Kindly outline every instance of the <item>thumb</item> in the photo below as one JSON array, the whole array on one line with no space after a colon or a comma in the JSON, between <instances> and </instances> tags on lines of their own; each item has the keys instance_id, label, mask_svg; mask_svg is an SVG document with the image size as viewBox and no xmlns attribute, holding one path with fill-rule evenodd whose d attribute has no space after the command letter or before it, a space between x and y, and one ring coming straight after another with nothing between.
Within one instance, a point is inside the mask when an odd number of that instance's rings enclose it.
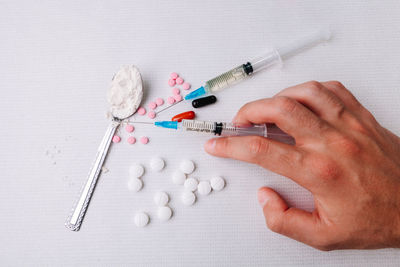
<instances>
[{"instance_id":1,"label":"thumb","mask_svg":"<svg viewBox=\"0 0 400 267\"><path fill-rule=\"evenodd\" d=\"M292 207L289 207L282 197L272 189L267 187L261 187L258 192L258 200L263 209L264 214L267 226L273 231L284 235L301 242L305 243L314 247L319 247L319 242L320 234L318 234L318 217L312 213Z\"/></svg>"}]
</instances>

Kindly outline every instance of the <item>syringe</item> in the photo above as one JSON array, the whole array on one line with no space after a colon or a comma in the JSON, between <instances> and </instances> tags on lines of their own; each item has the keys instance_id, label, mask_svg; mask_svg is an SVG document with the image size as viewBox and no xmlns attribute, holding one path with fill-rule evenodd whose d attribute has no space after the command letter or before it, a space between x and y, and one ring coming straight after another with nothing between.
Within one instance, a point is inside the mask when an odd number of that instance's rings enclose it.
<instances>
[{"instance_id":1,"label":"syringe","mask_svg":"<svg viewBox=\"0 0 400 267\"><path fill-rule=\"evenodd\" d=\"M274 49L251 60L206 82L205 85L186 95L184 99L189 100L194 99L206 94L214 93L239 82L250 76L254 73L267 68L299 52L304 49L330 39L331 34L329 30L325 29L326 30L321 30L290 44L277 49Z\"/></svg>"},{"instance_id":2,"label":"syringe","mask_svg":"<svg viewBox=\"0 0 400 267\"><path fill-rule=\"evenodd\" d=\"M293 138L284 132L280 129L274 124L246 125L240 125L232 123L222 122L216 122L193 120L187 120L183 119L181 122L173 121L158 121L153 124L159 127L172 129L189 131L200 132L212 134L219 136L261 136L273 139L282 142L289 144L294 144L295 142Z\"/></svg>"}]
</instances>

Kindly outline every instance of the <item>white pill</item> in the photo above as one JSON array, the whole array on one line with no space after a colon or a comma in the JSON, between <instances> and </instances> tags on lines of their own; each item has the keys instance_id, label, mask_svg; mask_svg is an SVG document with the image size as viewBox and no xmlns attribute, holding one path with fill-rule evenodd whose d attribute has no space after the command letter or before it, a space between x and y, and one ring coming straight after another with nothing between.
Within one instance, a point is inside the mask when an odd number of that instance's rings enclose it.
<instances>
[{"instance_id":1,"label":"white pill","mask_svg":"<svg viewBox=\"0 0 400 267\"><path fill-rule=\"evenodd\" d=\"M194 191L196 191L198 184L198 180L195 178L189 178L184 182L184 186L185 188L186 189L193 192Z\"/></svg>"},{"instance_id":2,"label":"white pill","mask_svg":"<svg viewBox=\"0 0 400 267\"><path fill-rule=\"evenodd\" d=\"M157 213L158 218L163 221L166 221L170 219L172 215L172 211L170 207L166 206L162 206L164 207L159 207Z\"/></svg>"},{"instance_id":3,"label":"white pill","mask_svg":"<svg viewBox=\"0 0 400 267\"><path fill-rule=\"evenodd\" d=\"M209 182L210 181L200 181L198 185L198 190L199 194L204 195L208 195L211 191L211 186Z\"/></svg>"},{"instance_id":4,"label":"white pill","mask_svg":"<svg viewBox=\"0 0 400 267\"><path fill-rule=\"evenodd\" d=\"M156 205L159 206L165 206L169 202L169 198L168 194L162 191L160 191L155 194L153 199Z\"/></svg>"},{"instance_id":5,"label":"white pill","mask_svg":"<svg viewBox=\"0 0 400 267\"><path fill-rule=\"evenodd\" d=\"M224 188L225 184L225 180L221 177L220 176L216 176L212 178L211 177L210 183L213 190L220 191Z\"/></svg>"},{"instance_id":6,"label":"white pill","mask_svg":"<svg viewBox=\"0 0 400 267\"><path fill-rule=\"evenodd\" d=\"M189 160L185 159L187 160L183 160L180 164L180 169L183 173L187 174L191 174L194 170L195 169L195 165L194 165L193 161Z\"/></svg>"},{"instance_id":7,"label":"white pill","mask_svg":"<svg viewBox=\"0 0 400 267\"><path fill-rule=\"evenodd\" d=\"M129 170L130 176L133 177L137 178L141 177L144 173L144 167L142 165L138 164L135 164L131 166Z\"/></svg>"},{"instance_id":8,"label":"white pill","mask_svg":"<svg viewBox=\"0 0 400 267\"><path fill-rule=\"evenodd\" d=\"M183 204L188 206L193 205L196 200L196 196L193 192L189 191L184 191L182 195L182 200Z\"/></svg>"},{"instance_id":9,"label":"white pill","mask_svg":"<svg viewBox=\"0 0 400 267\"><path fill-rule=\"evenodd\" d=\"M142 212L137 212L139 213L136 213L134 218L134 222L137 227L142 227L146 226L149 222L149 217L146 213Z\"/></svg>"},{"instance_id":10,"label":"white pill","mask_svg":"<svg viewBox=\"0 0 400 267\"><path fill-rule=\"evenodd\" d=\"M160 171L164 168L165 164L164 160L162 158L158 157L153 157L150 162L151 169L155 171Z\"/></svg>"},{"instance_id":11,"label":"white pill","mask_svg":"<svg viewBox=\"0 0 400 267\"><path fill-rule=\"evenodd\" d=\"M130 191L134 191L137 192L141 190L143 186L143 183L141 179L137 178L132 177L134 178L129 179L128 184L128 188Z\"/></svg>"},{"instance_id":12,"label":"white pill","mask_svg":"<svg viewBox=\"0 0 400 267\"><path fill-rule=\"evenodd\" d=\"M183 184L185 182L186 178L186 174L178 170L173 173L172 178L174 184Z\"/></svg>"}]
</instances>

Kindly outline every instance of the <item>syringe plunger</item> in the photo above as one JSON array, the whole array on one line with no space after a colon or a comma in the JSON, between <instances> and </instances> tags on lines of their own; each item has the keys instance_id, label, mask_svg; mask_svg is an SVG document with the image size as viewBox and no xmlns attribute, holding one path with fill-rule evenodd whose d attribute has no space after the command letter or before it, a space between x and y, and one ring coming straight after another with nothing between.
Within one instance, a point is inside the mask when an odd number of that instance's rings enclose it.
<instances>
[{"instance_id":1,"label":"syringe plunger","mask_svg":"<svg viewBox=\"0 0 400 267\"><path fill-rule=\"evenodd\" d=\"M277 51L282 59L285 59L305 49L324 41L328 41L331 37L331 31L328 29L322 29L318 31L313 33L287 45L281 47L277 49Z\"/></svg>"}]
</instances>

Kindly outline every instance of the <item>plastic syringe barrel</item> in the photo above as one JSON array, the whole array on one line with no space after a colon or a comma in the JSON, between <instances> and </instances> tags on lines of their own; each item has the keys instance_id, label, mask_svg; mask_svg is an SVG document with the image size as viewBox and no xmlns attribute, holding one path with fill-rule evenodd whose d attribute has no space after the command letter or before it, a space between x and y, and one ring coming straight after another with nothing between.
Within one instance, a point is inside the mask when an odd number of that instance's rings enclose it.
<instances>
[{"instance_id":1,"label":"plastic syringe barrel","mask_svg":"<svg viewBox=\"0 0 400 267\"><path fill-rule=\"evenodd\" d=\"M289 144L295 144L294 138L287 134L274 124L264 124L247 126L243 126L237 125L230 123L226 123L224 128L221 132L221 136L260 136L265 137L281 142Z\"/></svg>"},{"instance_id":2,"label":"plastic syringe barrel","mask_svg":"<svg viewBox=\"0 0 400 267\"><path fill-rule=\"evenodd\" d=\"M273 50L252 59L250 62L254 72L267 68L275 64L275 63L279 63L283 60L298 53L303 50L319 43L325 41L329 40L331 36L331 33L329 29L323 29L304 37L289 44Z\"/></svg>"}]
</instances>

